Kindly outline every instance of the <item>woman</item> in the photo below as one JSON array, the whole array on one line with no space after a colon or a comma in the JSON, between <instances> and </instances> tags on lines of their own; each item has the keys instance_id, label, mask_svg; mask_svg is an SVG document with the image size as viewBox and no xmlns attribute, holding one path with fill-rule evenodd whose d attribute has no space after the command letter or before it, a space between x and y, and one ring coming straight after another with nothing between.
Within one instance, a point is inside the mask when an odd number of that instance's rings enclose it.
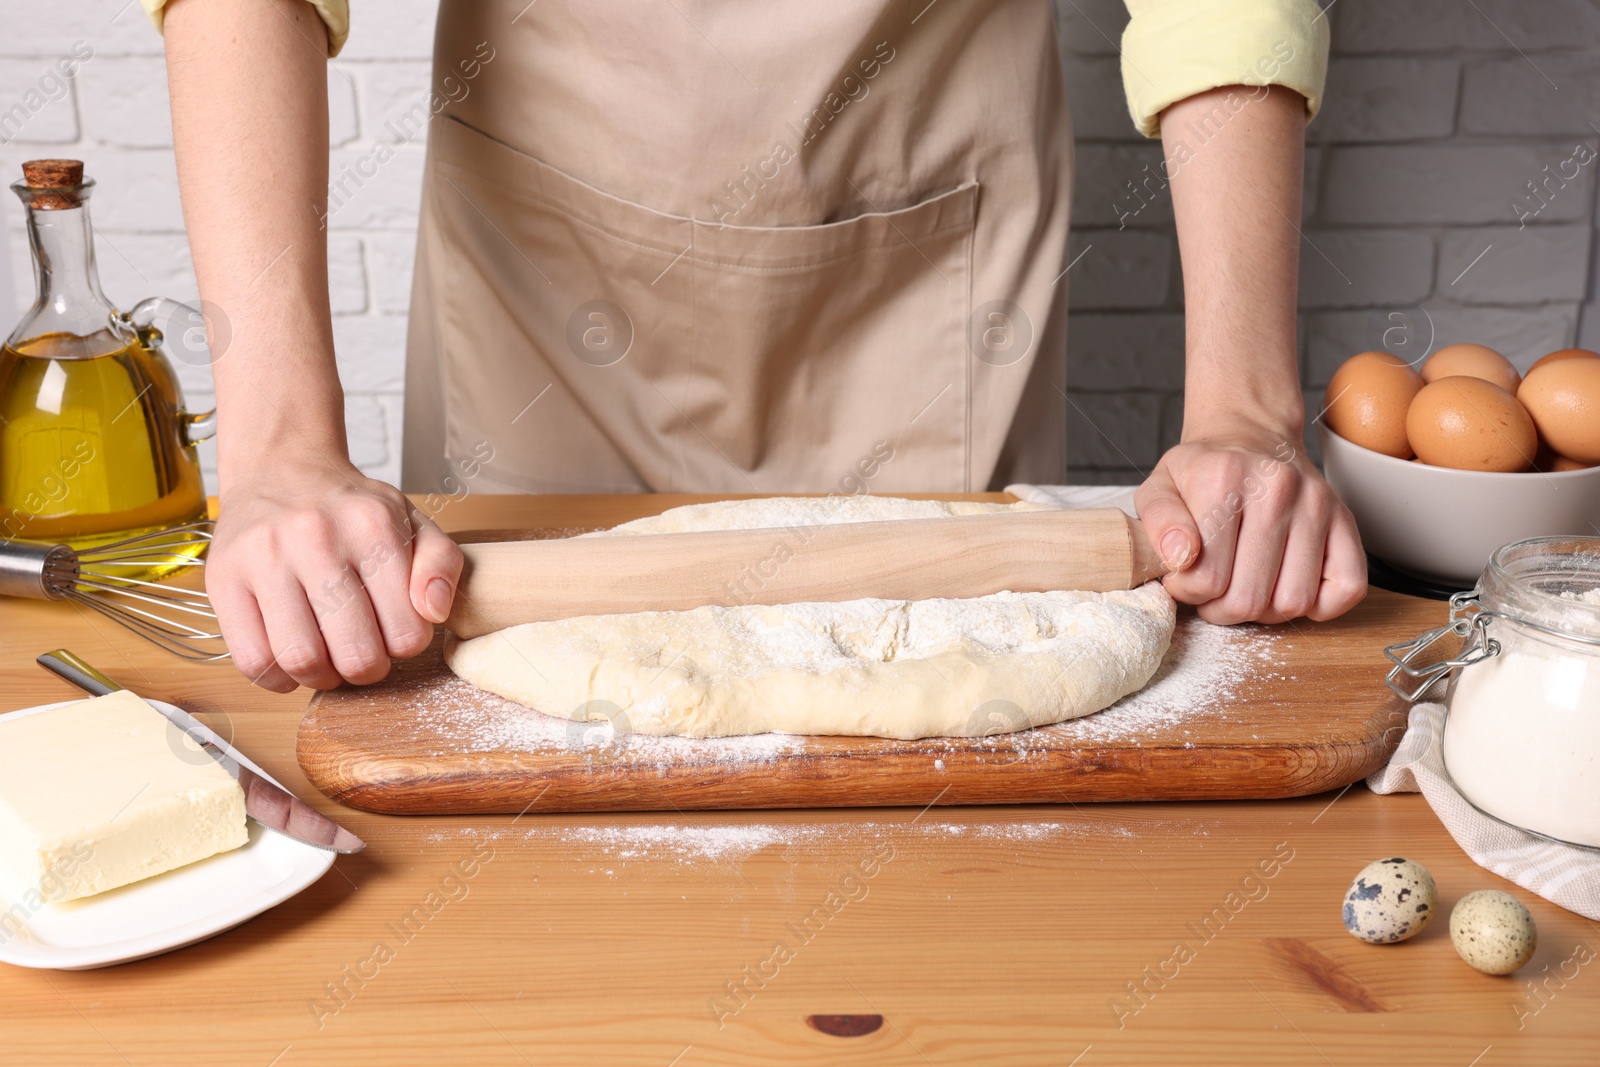
<instances>
[{"instance_id":1,"label":"woman","mask_svg":"<svg viewBox=\"0 0 1600 1067\"><path fill-rule=\"evenodd\" d=\"M623 5L444 1L438 17L428 154L408 348L404 487L435 492L470 469L478 492L620 492L966 491L1064 478L1066 254L1073 146L1048 0L815 3ZM423 647L448 612L461 561L453 545L394 489L363 477L347 459L327 297L324 231L362 175L328 175L325 63L349 30L345 0L143 0L165 27L176 146L186 219L202 294L231 317L233 345L216 367L221 515L207 581L239 668L269 689L371 682ZM1299 450L1303 410L1296 369L1295 296L1304 125L1319 105L1328 25L1311 0L1130 0L1122 68L1134 122L1163 141L1184 266L1188 365L1183 441L1163 457L1136 497L1148 533L1173 568L1166 587L1213 622L1334 617L1361 599L1366 569L1351 517Z\"/></svg>"}]
</instances>

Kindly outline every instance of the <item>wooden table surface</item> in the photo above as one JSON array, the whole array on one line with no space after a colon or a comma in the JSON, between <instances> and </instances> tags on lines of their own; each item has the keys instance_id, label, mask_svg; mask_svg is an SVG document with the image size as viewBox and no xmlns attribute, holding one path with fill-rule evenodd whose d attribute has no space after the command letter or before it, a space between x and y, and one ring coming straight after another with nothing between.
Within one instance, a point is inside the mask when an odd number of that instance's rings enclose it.
<instances>
[{"instance_id":1,"label":"wooden table surface","mask_svg":"<svg viewBox=\"0 0 1600 1067\"><path fill-rule=\"evenodd\" d=\"M7 711L74 695L32 663L36 653L66 645L141 693L185 704L283 781L371 842L298 897L217 938L163 957L90 972L51 972L0 966L0 1064L32 1065L599 1064L693 1067L712 1064L1307 1064L1595 1064L1600 1057L1600 928L1472 865L1418 796L1377 797L1363 788L1288 801L615 815L388 817L339 808L312 790L293 759L294 733L308 695L254 691L228 667L183 664L67 604L0 602L0 677ZM1341 894L1363 864L1396 853L1424 862L1439 882L1444 912L1464 893L1489 886L1515 893L1539 923L1540 951L1520 976L1491 979L1456 958L1442 917L1414 941L1378 948L1351 939L1339 921ZM447 527L603 525L685 500L663 498L472 498L448 503L438 517ZM883 1016L881 1027L860 1037L829 1036L806 1021L824 1014Z\"/></svg>"}]
</instances>

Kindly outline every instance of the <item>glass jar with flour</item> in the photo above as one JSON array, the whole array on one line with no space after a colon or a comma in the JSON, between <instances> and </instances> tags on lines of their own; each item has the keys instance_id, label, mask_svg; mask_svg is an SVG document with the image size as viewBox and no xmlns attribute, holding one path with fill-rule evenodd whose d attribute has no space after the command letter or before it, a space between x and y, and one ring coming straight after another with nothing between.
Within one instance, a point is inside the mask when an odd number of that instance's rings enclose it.
<instances>
[{"instance_id":1,"label":"glass jar with flour","mask_svg":"<svg viewBox=\"0 0 1600 1067\"><path fill-rule=\"evenodd\" d=\"M1442 752L1445 768L1460 793L1476 807L1499 820L1558 841L1600 849L1600 537L1545 537L1516 542L1494 552L1475 590L1451 598L1451 624L1386 651L1397 665L1389 677L1391 688L1415 700L1437 680L1449 674ZM1452 659L1429 664L1415 662L1431 644L1451 633L1466 639L1461 651Z\"/></svg>"}]
</instances>

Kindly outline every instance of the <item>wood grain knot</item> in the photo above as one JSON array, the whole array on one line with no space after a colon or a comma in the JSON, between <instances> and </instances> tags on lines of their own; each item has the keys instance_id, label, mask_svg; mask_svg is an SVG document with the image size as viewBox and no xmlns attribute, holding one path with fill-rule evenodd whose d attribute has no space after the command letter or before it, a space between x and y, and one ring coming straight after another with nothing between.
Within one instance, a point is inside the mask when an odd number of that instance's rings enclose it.
<instances>
[{"instance_id":1,"label":"wood grain knot","mask_svg":"<svg viewBox=\"0 0 1600 1067\"><path fill-rule=\"evenodd\" d=\"M878 1014L812 1014L807 1017L807 1024L820 1032L839 1037L855 1037L867 1035L880 1029L883 1024L883 1016Z\"/></svg>"},{"instance_id":2,"label":"wood grain knot","mask_svg":"<svg viewBox=\"0 0 1600 1067\"><path fill-rule=\"evenodd\" d=\"M1386 1012L1392 1010L1364 985L1330 957L1320 952L1304 941L1291 938L1268 938L1267 943L1279 956L1320 990L1334 999L1346 1012L1369 1013Z\"/></svg>"}]
</instances>

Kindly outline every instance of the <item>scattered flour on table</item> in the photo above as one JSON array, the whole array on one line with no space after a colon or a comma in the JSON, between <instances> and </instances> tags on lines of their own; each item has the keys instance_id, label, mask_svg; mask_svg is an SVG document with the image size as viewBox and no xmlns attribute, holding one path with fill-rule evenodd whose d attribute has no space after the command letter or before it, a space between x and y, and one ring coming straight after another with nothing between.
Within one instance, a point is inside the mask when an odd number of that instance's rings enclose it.
<instances>
[{"instance_id":1,"label":"scattered flour on table","mask_svg":"<svg viewBox=\"0 0 1600 1067\"><path fill-rule=\"evenodd\" d=\"M479 843L509 845L519 841L554 846L575 854L597 853L606 860L642 860L689 865L743 860L770 846L860 849L886 838L891 841L957 839L1005 844L1054 843L1093 838L1134 838L1137 832L1128 826L1100 820L1076 817L1048 820L963 822L923 819L896 822L804 823L746 823L642 824L619 822L608 825L551 825L539 819L511 829L473 824L430 832L425 839L431 846L469 840Z\"/></svg>"}]
</instances>

